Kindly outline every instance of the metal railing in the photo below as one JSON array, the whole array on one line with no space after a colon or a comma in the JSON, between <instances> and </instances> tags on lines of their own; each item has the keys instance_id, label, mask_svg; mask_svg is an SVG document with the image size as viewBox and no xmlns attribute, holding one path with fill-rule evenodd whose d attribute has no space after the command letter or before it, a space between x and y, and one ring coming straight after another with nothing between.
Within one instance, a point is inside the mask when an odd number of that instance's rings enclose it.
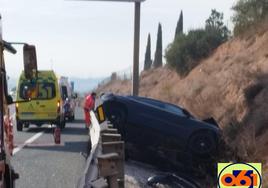
<instances>
[{"instance_id":1,"label":"metal railing","mask_svg":"<svg viewBox=\"0 0 268 188\"><path fill-rule=\"evenodd\" d=\"M93 111L90 112L92 125L89 130L89 133L91 145L91 150L87 159L85 169L82 178L81 177L79 188L100 187L108 187L113 188L124 187L124 143L121 139L121 135L117 133L117 129L110 128L109 126L105 124L101 127Z\"/></svg>"}]
</instances>

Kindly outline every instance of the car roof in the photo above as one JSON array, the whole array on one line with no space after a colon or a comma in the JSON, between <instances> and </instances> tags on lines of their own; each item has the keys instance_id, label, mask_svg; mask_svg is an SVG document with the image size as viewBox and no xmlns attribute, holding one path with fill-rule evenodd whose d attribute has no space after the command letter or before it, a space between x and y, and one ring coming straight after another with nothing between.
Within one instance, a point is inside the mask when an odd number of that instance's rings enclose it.
<instances>
[{"instance_id":1,"label":"car roof","mask_svg":"<svg viewBox=\"0 0 268 188\"><path fill-rule=\"evenodd\" d=\"M181 109L182 111L183 109L183 108L179 106L169 103L165 102L155 99L144 97L132 96L128 96L126 97L132 98L138 100L143 100L141 101L156 103L160 105L163 105L163 108L165 104L168 105L170 105Z\"/></svg>"}]
</instances>

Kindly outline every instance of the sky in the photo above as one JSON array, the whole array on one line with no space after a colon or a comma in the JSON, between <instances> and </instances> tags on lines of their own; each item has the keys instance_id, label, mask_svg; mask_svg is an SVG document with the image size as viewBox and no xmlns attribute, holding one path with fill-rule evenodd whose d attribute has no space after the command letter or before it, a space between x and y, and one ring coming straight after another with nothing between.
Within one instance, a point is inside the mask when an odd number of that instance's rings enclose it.
<instances>
[{"instance_id":1,"label":"sky","mask_svg":"<svg viewBox=\"0 0 268 188\"><path fill-rule=\"evenodd\" d=\"M55 70L57 74L72 77L84 78L109 76L113 72L125 70L130 71L133 61L134 21L134 3L120 2L107 2L56 0L0 0L0 13L2 16L3 37L6 41L15 42L25 42L36 45L38 65L39 70L51 69ZM163 50L174 38L174 34L180 11L183 10L184 20L184 33L190 29L203 27L206 19L208 18L212 8L224 13L224 21L231 29L232 25L231 20L232 13L231 8L236 1L234 0L203 0L199 1L195 0L147 0L141 4L140 59L140 67L142 70L148 33L151 34L152 58L154 57L155 45L158 23L162 23L163 41ZM16 55L5 53L6 59L6 66L7 72L10 77L18 77L23 67L22 46L15 46L18 52Z\"/></svg>"}]
</instances>

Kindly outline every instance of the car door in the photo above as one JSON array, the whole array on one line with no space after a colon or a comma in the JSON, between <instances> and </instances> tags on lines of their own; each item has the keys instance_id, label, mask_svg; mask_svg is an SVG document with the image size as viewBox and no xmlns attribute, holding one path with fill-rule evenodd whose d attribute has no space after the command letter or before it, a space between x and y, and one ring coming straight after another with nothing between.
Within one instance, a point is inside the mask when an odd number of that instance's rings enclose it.
<instances>
[{"instance_id":1,"label":"car door","mask_svg":"<svg viewBox=\"0 0 268 188\"><path fill-rule=\"evenodd\" d=\"M129 104L128 113L128 121L125 126L126 140L126 145L129 149L131 153L131 156L138 157L143 156L142 159L146 159L148 156L152 161L152 155L156 157L155 152L158 152L159 145L162 141L161 140L161 132L152 125L156 124L151 120L157 113L157 109L151 108L153 107L148 105L131 101L134 103Z\"/></svg>"},{"instance_id":2,"label":"car door","mask_svg":"<svg viewBox=\"0 0 268 188\"><path fill-rule=\"evenodd\" d=\"M165 130L166 134L176 138L174 141L176 142L176 145L183 149L184 148L186 147L188 139L194 129L195 123L194 124L195 118L188 113L188 112L181 108L172 104L165 103L165 110L168 118L167 126L168 124L168 129Z\"/></svg>"},{"instance_id":3,"label":"car door","mask_svg":"<svg viewBox=\"0 0 268 188\"><path fill-rule=\"evenodd\" d=\"M147 104L143 106L143 109L139 111L139 116L141 116L143 120L143 127L149 135L144 135L145 138L150 136L156 139L149 139L150 145L154 145L158 144L158 147L169 149L166 147L170 147L170 149L177 149L179 150L185 146L187 138L189 127L186 126L191 120L184 113L182 109L174 105L173 105L159 101L148 99L141 99Z\"/></svg>"},{"instance_id":4,"label":"car door","mask_svg":"<svg viewBox=\"0 0 268 188\"><path fill-rule=\"evenodd\" d=\"M165 125L164 118L162 117L164 112L165 111L161 112L161 108L164 108L164 105L160 103L150 103L146 99L137 101L135 101L129 108L130 112L129 113L129 118L130 122L127 126L127 138L130 142L135 143L139 147L148 150L157 151L160 146L161 148L161 143L163 143L163 138L166 137L162 134L163 132L163 125Z\"/></svg>"}]
</instances>

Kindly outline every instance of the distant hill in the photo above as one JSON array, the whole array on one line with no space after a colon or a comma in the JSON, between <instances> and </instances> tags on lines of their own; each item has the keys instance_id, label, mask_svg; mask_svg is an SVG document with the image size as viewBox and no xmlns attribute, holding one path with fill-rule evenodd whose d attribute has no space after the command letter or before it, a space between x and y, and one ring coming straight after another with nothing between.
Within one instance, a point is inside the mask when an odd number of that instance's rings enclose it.
<instances>
[{"instance_id":1,"label":"distant hill","mask_svg":"<svg viewBox=\"0 0 268 188\"><path fill-rule=\"evenodd\" d=\"M17 86L17 80L19 79L15 78L9 78L8 81L8 88L9 92Z\"/></svg>"},{"instance_id":2,"label":"distant hill","mask_svg":"<svg viewBox=\"0 0 268 188\"><path fill-rule=\"evenodd\" d=\"M83 93L87 92L97 87L99 83L103 80L104 80L104 76L103 78L99 77L101 78L80 78L72 77L68 79L70 80L68 81L74 81L74 89L76 92ZM16 88L18 78L9 78L8 81L8 85L9 93L15 86Z\"/></svg>"},{"instance_id":3,"label":"distant hill","mask_svg":"<svg viewBox=\"0 0 268 188\"><path fill-rule=\"evenodd\" d=\"M70 78L69 79L69 80L74 82L74 88L75 92L84 93L89 91L97 87L100 82L105 79L104 77L98 78L85 78L87 79L72 77Z\"/></svg>"}]
</instances>

